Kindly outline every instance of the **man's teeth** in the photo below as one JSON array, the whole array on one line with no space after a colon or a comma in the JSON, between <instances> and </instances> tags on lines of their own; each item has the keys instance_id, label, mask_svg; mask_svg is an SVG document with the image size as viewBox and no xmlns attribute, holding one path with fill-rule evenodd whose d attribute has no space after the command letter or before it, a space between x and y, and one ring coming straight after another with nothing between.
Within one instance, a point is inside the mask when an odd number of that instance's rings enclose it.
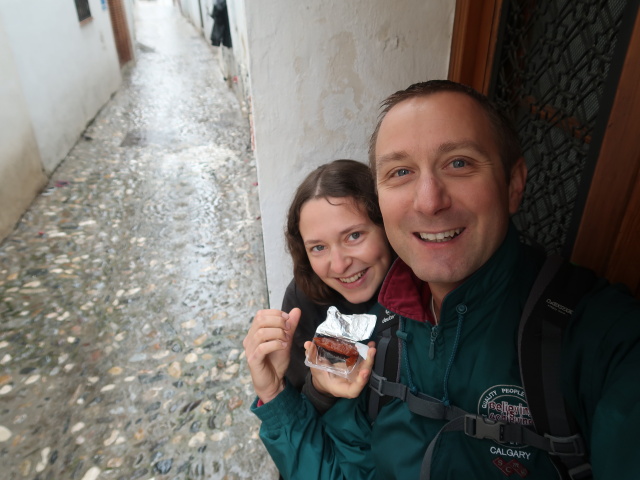
<instances>
[{"instance_id":1,"label":"man's teeth","mask_svg":"<svg viewBox=\"0 0 640 480\"><path fill-rule=\"evenodd\" d=\"M339 278L340 282L345 283L352 283L356 281L362 277L366 271L362 271L352 276L344 278Z\"/></svg>"},{"instance_id":2,"label":"man's teeth","mask_svg":"<svg viewBox=\"0 0 640 480\"><path fill-rule=\"evenodd\" d=\"M456 236L460 234L462 230L461 228L456 229L444 232L440 232L436 234L424 233L420 233L419 235L421 239L426 241L440 243L438 242L443 242L448 241L452 239Z\"/></svg>"}]
</instances>

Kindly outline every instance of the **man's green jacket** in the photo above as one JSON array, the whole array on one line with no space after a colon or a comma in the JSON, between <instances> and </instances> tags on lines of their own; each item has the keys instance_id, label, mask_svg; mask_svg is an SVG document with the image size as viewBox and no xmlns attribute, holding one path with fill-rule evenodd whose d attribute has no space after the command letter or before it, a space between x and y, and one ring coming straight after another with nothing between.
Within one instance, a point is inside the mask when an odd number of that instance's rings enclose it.
<instances>
[{"instance_id":1,"label":"man's green jacket","mask_svg":"<svg viewBox=\"0 0 640 480\"><path fill-rule=\"evenodd\" d=\"M402 341L400 357L401 381L415 392L420 392L475 414L530 426L532 421L520 375L517 346L519 319L533 282L544 258L519 242L517 232L511 227L503 244L488 262L444 298L437 326L429 309L430 292L427 284L416 278L406 264L397 259L384 282L378 299L388 317L399 315ZM577 306L565 332L561 370L565 398L587 442L595 479L639 479L637 457L640 447L640 303L626 293L602 280L594 291ZM398 398L385 405L373 424L367 414L368 388L355 400L341 399L321 417L305 397L289 387L274 400L253 410L262 421L260 436L284 478L304 479L418 479L425 450L446 422L416 415ZM503 479L507 478L548 479L560 478L547 453L532 447L471 438L459 431L441 433L432 455L431 472L432 479Z\"/></svg>"}]
</instances>

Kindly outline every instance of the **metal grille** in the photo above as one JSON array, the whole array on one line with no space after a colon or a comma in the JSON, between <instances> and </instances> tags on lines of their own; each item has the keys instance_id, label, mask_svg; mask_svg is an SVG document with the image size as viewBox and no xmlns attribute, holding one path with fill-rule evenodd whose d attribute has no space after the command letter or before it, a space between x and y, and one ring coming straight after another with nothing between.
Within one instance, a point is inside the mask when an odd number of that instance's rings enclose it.
<instances>
[{"instance_id":1,"label":"metal grille","mask_svg":"<svg viewBox=\"0 0 640 480\"><path fill-rule=\"evenodd\" d=\"M620 30L621 20L627 4L626 0L506 0L502 28L503 36L494 67L492 98L512 116L519 134L529 172L525 194L519 213L514 216L514 221L527 242L541 245L548 253L569 253L574 240L568 233L574 215L579 219L582 212L576 212L576 199L581 187L589 184L591 174L585 165L590 149L599 149L601 138L594 138L594 127L599 116L609 114L609 107L603 104L603 95Z\"/></svg>"}]
</instances>

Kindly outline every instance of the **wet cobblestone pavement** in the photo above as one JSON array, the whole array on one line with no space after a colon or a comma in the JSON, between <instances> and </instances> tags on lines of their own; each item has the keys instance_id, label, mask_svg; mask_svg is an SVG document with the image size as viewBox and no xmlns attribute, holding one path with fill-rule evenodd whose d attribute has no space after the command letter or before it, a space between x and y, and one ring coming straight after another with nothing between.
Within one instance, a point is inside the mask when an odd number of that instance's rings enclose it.
<instances>
[{"instance_id":1,"label":"wet cobblestone pavement","mask_svg":"<svg viewBox=\"0 0 640 480\"><path fill-rule=\"evenodd\" d=\"M273 479L278 477L259 439L257 418L247 410L254 397L241 344L252 314L267 303L255 169L247 120L221 75L215 52L167 0L136 3L137 63L125 70L123 87L101 111L9 237L0 246L0 479L119 479Z\"/></svg>"}]
</instances>

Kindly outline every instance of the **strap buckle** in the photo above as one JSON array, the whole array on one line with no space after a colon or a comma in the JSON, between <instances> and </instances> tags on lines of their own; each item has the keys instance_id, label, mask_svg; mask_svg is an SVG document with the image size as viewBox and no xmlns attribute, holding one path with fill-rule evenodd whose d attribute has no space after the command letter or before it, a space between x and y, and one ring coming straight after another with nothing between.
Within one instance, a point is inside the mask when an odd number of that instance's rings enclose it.
<instances>
[{"instance_id":1,"label":"strap buckle","mask_svg":"<svg viewBox=\"0 0 640 480\"><path fill-rule=\"evenodd\" d=\"M384 393L382 391L384 382L386 382L386 378L379 375L374 371L372 371L370 377L369 381L369 385L370 389L378 395L383 397Z\"/></svg>"},{"instance_id":2,"label":"strap buckle","mask_svg":"<svg viewBox=\"0 0 640 480\"><path fill-rule=\"evenodd\" d=\"M569 477L573 480L590 480L593 478L592 469L591 465L589 463L585 463L578 466L568 470Z\"/></svg>"},{"instance_id":3,"label":"strap buckle","mask_svg":"<svg viewBox=\"0 0 640 480\"><path fill-rule=\"evenodd\" d=\"M564 437L553 436L549 434L544 434L544 437L549 440L549 453L553 455L562 456L585 456L585 449L584 442L580 434Z\"/></svg>"},{"instance_id":4,"label":"strap buckle","mask_svg":"<svg viewBox=\"0 0 640 480\"><path fill-rule=\"evenodd\" d=\"M469 436L479 439L487 438L501 442L505 441L505 424L479 415L466 414L464 421L464 433Z\"/></svg>"}]
</instances>

